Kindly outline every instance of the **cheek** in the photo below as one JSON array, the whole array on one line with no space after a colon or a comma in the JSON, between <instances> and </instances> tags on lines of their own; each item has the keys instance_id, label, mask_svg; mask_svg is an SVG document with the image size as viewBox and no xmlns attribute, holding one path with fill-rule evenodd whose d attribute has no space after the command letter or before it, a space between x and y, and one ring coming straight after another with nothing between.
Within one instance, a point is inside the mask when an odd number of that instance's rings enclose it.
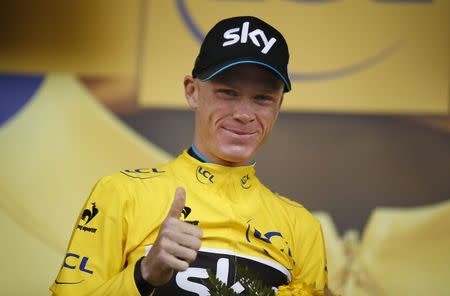
<instances>
[{"instance_id":1,"label":"cheek","mask_svg":"<svg viewBox=\"0 0 450 296\"><path fill-rule=\"evenodd\" d=\"M264 110L264 112L261 112L259 116L259 121L262 128L264 132L264 134L269 134L277 118L278 112L273 110Z\"/></svg>"},{"instance_id":2,"label":"cheek","mask_svg":"<svg viewBox=\"0 0 450 296\"><path fill-rule=\"evenodd\" d=\"M209 104L206 104L205 109L206 120L208 121L209 127L210 128L217 128L223 120L224 121L227 117L231 116L229 110L231 109L227 107L225 103L218 101L214 101L216 102L209 102Z\"/></svg>"},{"instance_id":3,"label":"cheek","mask_svg":"<svg viewBox=\"0 0 450 296\"><path fill-rule=\"evenodd\" d=\"M201 134L205 141L209 139L215 139L217 133L218 127L220 124L220 109L216 108L210 104L203 104L197 111L198 120L197 125L198 132Z\"/></svg>"}]
</instances>

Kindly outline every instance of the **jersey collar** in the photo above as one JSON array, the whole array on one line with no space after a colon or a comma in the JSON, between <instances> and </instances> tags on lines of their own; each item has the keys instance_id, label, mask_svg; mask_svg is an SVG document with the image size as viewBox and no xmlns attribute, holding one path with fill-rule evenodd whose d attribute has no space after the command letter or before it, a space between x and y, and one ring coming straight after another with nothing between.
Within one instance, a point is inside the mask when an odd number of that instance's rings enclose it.
<instances>
[{"instance_id":1,"label":"jersey collar","mask_svg":"<svg viewBox=\"0 0 450 296\"><path fill-rule=\"evenodd\" d=\"M195 144L192 144L190 148L187 151L188 154L194 158L204 163L213 163L213 162L209 160L199 152L197 148L196 150ZM248 163L246 164L248 165L252 165L256 163L256 161L255 159Z\"/></svg>"},{"instance_id":2,"label":"jersey collar","mask_svg":"<svg viewBox=\"0 0 450 296\"><path fill-rule=\"evenodd\" d=\"M225 166L208 162L204 162L202 158L197 156L191 147L190 149L184 151L176 160L184 163L184 167L187 171L187 175L190 176L195 187L199 189L211 190L224 193L227 195L234 194L240 191L251 191L255 186L258 181L255 175L255 162L248 165L235 167Z\"/></svg>"}]
</instances>

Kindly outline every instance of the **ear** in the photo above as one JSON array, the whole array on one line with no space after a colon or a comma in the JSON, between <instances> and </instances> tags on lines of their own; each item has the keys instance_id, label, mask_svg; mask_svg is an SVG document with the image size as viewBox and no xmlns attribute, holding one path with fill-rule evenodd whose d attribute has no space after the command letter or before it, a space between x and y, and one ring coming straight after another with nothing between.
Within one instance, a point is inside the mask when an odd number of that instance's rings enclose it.
<instances>
[{"instance_id":1,"label":"ear","mask_svg":"<svg viewBox=\"0 0 450 296\"><path fill-rule=\"evenodd\" d=\"M196 82L195 78L189 75L186 75L184 79L184 84L185 96L188 103L191 108L191 109L196 110L198 106L198 85Z\"/></svg>"}]
</instances>

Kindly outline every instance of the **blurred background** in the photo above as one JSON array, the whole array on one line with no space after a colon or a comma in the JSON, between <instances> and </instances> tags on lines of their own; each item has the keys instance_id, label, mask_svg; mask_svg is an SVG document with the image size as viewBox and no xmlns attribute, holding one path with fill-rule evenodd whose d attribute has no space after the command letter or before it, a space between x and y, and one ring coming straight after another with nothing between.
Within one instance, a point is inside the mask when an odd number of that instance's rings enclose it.
<instances>
[{"instance_id":1,"label":"blurred background","mask_svg":"<svg viewBox=\"0 0 450 296\"><path fill-rule=\"evenodd\" d=\"M191 72L203 35L221 18L239 15L255 15L270 23L283 33L290 47L290 71L294 91L287 94L271 138L257 156L257 175L272 190L296 200L315 213L324 227L329 256L330 286L343 295L445 295L450 263L450 19L450 2L446 0L306 0L253 1L225 0L33 1L16 0L0 2L0 201L1 259L0 284L3 295L46 295L60 267L76 218L96 179L119 170L154 166L169 160L191 145L194 114L187 108L182 87L183 77Z\"/></svg>"}]
</instances>

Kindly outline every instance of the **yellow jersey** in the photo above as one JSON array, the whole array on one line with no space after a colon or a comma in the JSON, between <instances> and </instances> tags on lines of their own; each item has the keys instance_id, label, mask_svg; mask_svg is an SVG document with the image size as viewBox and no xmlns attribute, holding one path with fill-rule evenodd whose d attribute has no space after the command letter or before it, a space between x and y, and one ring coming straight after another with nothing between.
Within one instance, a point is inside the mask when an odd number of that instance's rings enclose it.
<instances>
[{"instance_id":1,"label":"yellow jersey","mask_svg":"<svg viewBox=\"0 0 450 296\"><path fill-rule=\"evenodd\" d=\"M104 177L96 184L80 214L77 224L74 228L65 258L55 282L50 288L54 295L141 295L136 273L141 274L135 263L148 253L157 237L160 225L167 215L177 187L183 187L186 192L186 205L180 218L188 223L198 225L203 231L202 243L196 259L186 271L175 273L169 283L154 290L152 295L210 295L203 281L208 277L207 269L236 291L243 292L243 287L236 278L236 265L246 266L255 273L269 286L276 287L290 283L305 283L323 290L327 283L326 257L323 236L320 224L312 214L299 204L272 192L261 183L255 175L254 165L231 167L203 162L185 151L174 160L157 168L125 170L111 176Z\"/></svg>"}]
</instances>

